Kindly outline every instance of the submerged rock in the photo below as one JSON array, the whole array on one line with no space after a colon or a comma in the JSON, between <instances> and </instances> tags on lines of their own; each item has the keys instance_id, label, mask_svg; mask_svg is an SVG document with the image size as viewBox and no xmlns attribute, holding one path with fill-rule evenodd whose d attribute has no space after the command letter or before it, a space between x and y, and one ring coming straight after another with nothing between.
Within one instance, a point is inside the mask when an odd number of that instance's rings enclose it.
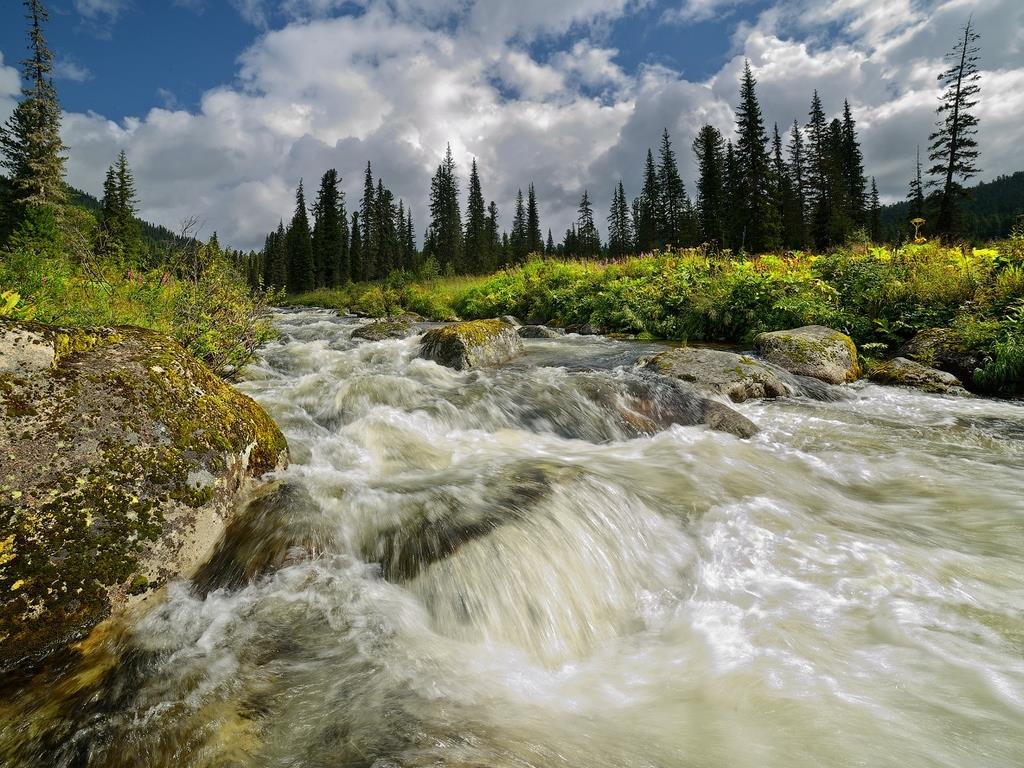
<instances>
[{"instance_id":1,"label":"submerged rock","mask_svg":"<svg viewBox=\"0 0 1024 768\"><path fill-rule=\"evenodd\" d=\"M377 342L389 339L403 339L416 333L412 318L401 317L396 319L374 322L361 326L352 332L352 338Z\"/></svg>"},{"instance_id":2,"label":"submerged rock","mask_svg":"<svg viewBox=\"0 0 1024 768\"><path fill-rule=\"evenodd\" d=\"M782 397L794 394L793 390L784 380L785 372L748 356L726 351L701 348L682 347L637 360L638 367L693 384L698 388L715 394L728 396L733 402L743 402L750 399Z\"/></svg>"},{"instance_id":3,"label":"submerged rock","mask_svg":"<svg viewBox=\"0 0 1024 768\"><path fill-rule=\"evenodd\" d=\"M614 414L626 430L637 435L655 434L673 425L690 426L705 425L714 430L729 433L741 438L749 438L760 431L756 424L725 404L705 396L690 386L665 377L646 374L628 376L623 380L581 374L579 378L581 389L589 399Z\"/></svg>"},{"instance_id":4,"label":"submerged rock","mask_svg":"<svg viewBox=\"0 0 1024 768\"><path fill-rule=\"evenodd\" d=\"M756 351L767 361L795 374L815 378L833 384L839 384L855 381L861 374L856 347L847 334L822 326L813 325L794 329L759 334L754 341Z\"/></svg>"},{"instance_id":5,"label":"submerged rock","mask_svg":"<svg viewBox=\"0 0 1024 768\"><path fill-rule=\"evenodd\" d=\"M926 366L938 369L952 374L969 387L974 386L974 372L983 364L983 356L979 351L966 349L951 328L931 328L920 331L898 350L898 355Z\"/></svg>"},{"instance_id":6,"label":"submerged rock","mask_svg":"<svg viewBox=\"0 0 1024 768\"><path fill-rule=\"evenodd\" d=\"M950 373L932 368L903 357L898 358L878 364L871 369L868 378L874 383L912 387L926 392L959 396L970 395L957 377Z\"/></svg>"},{"instance_id":7,"label":"submerged rock","mask_svg":"<svg viewBox=\"0 0 1024 768\"><path fill-rule=\"evenodd\" d=\"M522 342L514 326L496 319L461 322L430 330L422 337L420 357L434 361L442 365L459 370L501 364L522 352Z\"/></svg>"},{"instance_id":8,"label":"submerged rock","mask_svg":"<svg viewBox=\"0 0 1024 768\"><path fill-rule=\"evenodd\" d=\"M558 338L565 335L565 331L561 329L555 329L542 325L526 325L518 328L518 335L522 338L536 339L541 338L545 339Z\"/></svg>"},{"instance_id":9,"label":"submerged rock","mask_svg":"<svg viewBox=\"0 0 1024 768\"><path fill-rule=\"evenodd\" d=\"M37 659L82 637L89 629L133 599L172 578L192 572L207 557L234 512L236 495L254 479L284 464L287 454L286 440L268 415L252 400L229 386L167 336L136 328L80 330L0 320L0 408L5 414L0 431L0 450L6 462L0 488L0 670Z\"/></svg>"}]
</instances>

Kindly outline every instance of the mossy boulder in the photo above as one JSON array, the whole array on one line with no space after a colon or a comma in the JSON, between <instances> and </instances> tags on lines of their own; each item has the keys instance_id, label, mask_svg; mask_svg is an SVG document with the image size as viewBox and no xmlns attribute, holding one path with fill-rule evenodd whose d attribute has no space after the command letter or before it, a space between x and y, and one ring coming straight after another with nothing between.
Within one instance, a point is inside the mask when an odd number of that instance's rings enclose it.
<instances>
[{"instance_id":1,"label":"mossy boulder","mask_svg":"<svg viewBox=\"0 0 1024 768\"><path fill-rule=\"evenodd\" d=\"M558 338L566 335L564 330L551 328L543 325L528 325L517 328L518 335L522 338L531 339L547 339Z\"/></svg>"},{"instance_id":2,"label":"mossy boulder","mask_svg":"<svg viewBox=\"0 0 1024 768\"><path fill-rule=\"evenodd\" d=\"M98 622L172 578L193 571L211 551L234 510L236 495L253 480L284 464L288 452L284 436L261 407L222 381L169 337L139 328L64 329L32 323L0 322L0 449L5 464L0 481L0 670L32 662L81 638Z\"/></svg>"},{"instance_id":3,"label":"mossy boulder","mask_svg":"<svg viewBox=\"0 0 1024 768\"><path fill-rule=\"evenodd\" d=\"M352 338L376 342L391 339L402 339L417 333L411 318L402 317L397 319L374 322L361 326L352 332Z\"/></svg>"},{"instance_id":4,"label":"mossy boulder","mask_svg":"<svg viewBox=\"0 0 1024 768\"><path fill-rule=\"evenodd\" d=\"M460 322L433 329L424 334L421 344L420 356L457 370L501 364L521 353L523 349L521 340L514 326L497 319Z\"/></svg>"},{"instance_id":5,"label":"mossy boulder","mask_svg":"<svg viewBox=\"0 0 1024 768\"><path fill-rule=\"evenodd\" d=\"M974 373L983 363L983 354L976 350L968 349L951 328L931 328L919 331L914 337L899 348L898 355L926 366L953 374L970 389L975 388Z\"/></svg>"},{"instance_id":6,"label":"mossy boulder","mask_svg":"<svg viewBox=\"0 0 1024 768\"><path fill-rule=\"evenodd\" d=\"M909 387L932 393L959 396L969 395L959 379L951 373L926 366L904 357L897 358L873 365L867 377L874 383Z\"/></svg>"},{"instance_id":7,"label":"mossy boulder","mask_svg":"<svg viewBox=\"0 0 1024 768\"><path fill-rule=\"evenodd\" d=\"M666 351L637 361L637 367L695 385L698 389L727 397L734 402L743 402L750 399L784 397L795 393L785 380L785 372L773 366L748 356L727 351L702 348L683 347Z\"/></svg>"},{"instance_id":8,"label":"mossy boulder","mask_svg":"<svg viewBox=\"0 0 1024 768\"><path fill-rule=\"evenodd\" d=\"M857 380L861 375L856 346L849 336L839 331L822 326L813 325L794 329L759 334L753 342L757 353L767 361L791 373L818 379L833 384L840 384Z\"/></svg>"}]
</instances>

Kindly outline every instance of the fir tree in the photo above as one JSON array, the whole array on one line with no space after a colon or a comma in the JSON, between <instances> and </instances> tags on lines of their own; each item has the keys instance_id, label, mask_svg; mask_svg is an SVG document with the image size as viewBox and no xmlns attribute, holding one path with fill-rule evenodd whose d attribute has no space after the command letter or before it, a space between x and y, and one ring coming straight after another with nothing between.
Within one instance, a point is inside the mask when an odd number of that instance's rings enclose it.
<instances>
[{"instance_id":1,"label":"fir tree","mask_svg":"<svg viewBox=\"0 0 1024 768\"><path fill-rule=\"evenodd\" d=\"M465 240L466 267L468 271L476 273L483 271L491 261L489 252L490 240L487 229L487 215L476 160L474 159L471 165L467 206Z\"/></svg>"},{"instance_id":2,"label":"fir tree","mask_svg":"<svg viewBox=\"0 0 1024 768\"><path fill-rule=\"evenodd\" d=\"M614 191L608 218L608 250L610 258L620 258L629 254L632 249L632 236L630 222L630 213L625 194L623 184L620 180Z\"/></svg>"},{"instance_id":3,"label":"fir tree","mask_svg":"<svg viewBox=\"0 0 1024 768\"><path fill-rule=\"evenodd\" d=\"M376 228L376 212L375 189L371 165L368 161L364 177L364 186L360 209L360 216L362 229L361 240L359 279L365 281L377 279L377 265L378 245L374 239Z\"/></svg>"},{"instance_id":4,"label":"fir tree","mask_svg":"<svg viewBox=\"0 0 1024 768\"><path fill-rule=\"evenodd\" d=\"M745 224L745 232L741 239L741 248L755 253L770 251L778 246L779 221L776 208L772 203L771 174L767 146L768 140L756 94L756 82L748 61L746 62L741 83L740 104L737 110L737 115L735 155L738 173L739 208L737 212Z\"/></svg>"},{"instance_id":5,"label":"fir tree","mask_svg":"<svg viewBox=\"0 0 1024 768\"><path fill-rule=\"evenodd\" d=\"M464 270L464 249L459 196L458 182L455 171L456 167L449 144L444 159L438 168L431 186L430 202L431 222L430 228L431 252L442 268L457 271Z\"/></svg>"},{"instance_id":6,"label":"fir tree","mask_svg":"<svg viewBox=\"0 0 1024 768\"><path fill-rule=\"evenodd\" d=\"M406 221L404 247L405 261L407 269L414 269L417 265L417 253L413 221L412 209L410 205L406 212Z\"/></svg>"},{"instance_id":7,"label":"fir tree","mask_svg":"<svg viewBox=\"0 0 1024 768\"><path fill-rule=\"evenodd\" d=\"M342 194L339 189L340 179L335 169L331 169L323 174L317 198L314 204L314 223L312 233L312 243L316 287L333 287L341 283L348 275L348 244L345 235L346 223Z\"/></svg>"},{"instance_id":8,"label":"fir tree","mask_svg":"<svg viewBox=\"0 0 1024 768\"><path fill-rule=\"evenodd\" d=\"M909 219L920 218L924 218L925 204L924 188L922 178L922 166L920 156L920 146L917 146L915 175L911 180L909 184L909 189L906 199L910 202L909 211Z\"/></svg>"},{"instance_id":9,"label":"fir tree","mask_svg":"<svg viewBox=\"0 0 1024 768\"><path fill-rule=\"evenodd\" d=\"M826 245L843 244L855 223L853 216L853 205L849 197L850 185L845 166L845 138L843 125L837 117L830 122L827 133L827 179L829 203L829 213L826 232Z\"/></svg>"},{"instance_id":10,"label":"fir tree","mask_svg":"<svg viewBox=\"0 0 1024 768\"><path fill-rule=\"evenodd\" d=\"M296 206L292 221L287 233L287 255L288 273L287 286L289 291L295 293L310 291L315 287L315 281L312 242L302 180L300 180L296 195Z\"/></svg>"},{"instance_id":11,"label":"fir tree","mask_svg":"<svg viewBox=\"0 0 1024 768\"><path fill-rule=\"evenodd\" d=\"M141 233L136 215L138 203L133 175L130 169L125 152L121 151L116 161L108 170L104 183L104 194L99 222L96 250L98 255L120 261L125 264L137 266L149 266L140 264L142 249Z\"/></svg>"},{"instance_id":12,"label":"fir tree","mask_svg":"<svg viewBox=\"0 0 1024 768\"><path fill-rule=\"evenodd\" d=\"M52 80L53 54L49 49L43 31L43 24L48 21L47 11L40 0L23 0L27 11L31 56L22 62L22 79L28 83L21 88L23 97L0 130L0 164L9 171L12 203L18 208L18 216L23 215L31 206L53 211L65 202L65 147L60 136L60 107Z\"/></svg>"},{"instance_id":13,"label":"fir tree","mask_svg":"<svg viewBox=\"0 0 1024 768\"><path fill-rule=\"evenodd\" d=\"M976 138L978 120L972 111L977 104L980 90L978 64L980 47L976 44L980 37L974 30L971 18L963 28L963 35L946 58L952 62L950 67L939 75L938 80L945 89L937 112L940 117L936 131L930 135L929 159L934 163L928 171L935 178L928 183L939 188L936 230L942 238L948 240L957 234L958 227L959 201L965 194L961 184L980 172L976 164L979 155Z\"/></svg>"},{"instance_id":14,"label":"fir tree","mask_svg":"<svg viewBox=\"0 0 1024 768\"><path fill-rule=\"evenodd\" d=\"M492 200L488 205L486 223L486 229L488 261L485 265L486 270L492 270L504 265L505 261L499 227L499 215L496 203Z\"/></svg>"},{"instance_id":15,"label":"fir tree","mask_svg":"<svg viewBox=\"0 0 1024 768\"><path fill-rule=\"evenodd\" d=\"M793 208L793 194L792 185L782 153L782 142L777 123L773 127L771 159L771 184L775 214L780 224L780 245L784 239L784 224L787 212Z\"/></svg>"},{"instance_id":16,"label":"fir tree","mask_svg":"<svg viewBox=\"0 0 1024 768\"><path fill-rule=\"evenodd\" d=\"M285 288L288 280L288 257L286 239L286 233L282 220L276 231L271 233L267 239L264 250L265 274L263 283L269 287Z\"/></svg>"},{"instance_id":17,"label":"fir tree","mask_svg":"<svg viewBox=\"0 0 1024 768\"><path fill-rule=\"evenodd\" d=\"M733 250L740 250L745 242L747 223L741 216L739 208L742 201L742 180L734 146L730 139L726 143L724 183L725 210L724 223L727 246Z\"/></svg>"},{"instance_id":18,"label":"fir tree","mask_svg":"<svg viewBox=\"0 0 1024 768\"><path fill-rule=\"evenodd\" d=\"M545 254L550 257L554 255L556 247L553 238L552 232L550 227L547 234L547 239L545 249Z\"/></svg>"},{"instance_id":19,"label":"fir tree","mask_svg":"<svg viewBox=\"0 0 1024 768\"><path fill-rule=\"evenodd\" d=\"M396 224L396 209L392 192L385 187L382 180L378 178L378 182L374 197L373 236L377 248L376 261L376 279L384 279L395 269L399 266L399 241Z\"/></svg>"},{"instance_id":20,"label":"fir tree","mask_svg":"<svg viewBox=\"0 0 1024 768\"><path fill-rule=\"evenodd\" d=\"M543 238L540 225L539 216L538 203L535 191L534 184L531 182L528 187L526 222L526 249L527 253L540 253L543 249Z\"/></svg>"},{"instance_id":21,"label":"fir tree","mask_svg":"<svg viewBox=\"0 0 1024 768\"><path fill-rule=\"evenodd\" d=\"M576 234L575 255L585 258L593 258L600 255L601 245L599 234L594 221L592 208L587 191L584 190L579 206L575 234Z\"/></svg>"},{"instance_id":22,"label":"fir tree","mask_svg":"<svg viewBox=\"0 0 1024 768\"><path fill-rule=\"evenodd\" d=\"M719 131L711 125L704 125L697 134L693 146L698 168L697 197L697 211L702 238L706 242L724 247L726 241L725 230L726 217L724 140Z\"/></svg>"}]
</instances>

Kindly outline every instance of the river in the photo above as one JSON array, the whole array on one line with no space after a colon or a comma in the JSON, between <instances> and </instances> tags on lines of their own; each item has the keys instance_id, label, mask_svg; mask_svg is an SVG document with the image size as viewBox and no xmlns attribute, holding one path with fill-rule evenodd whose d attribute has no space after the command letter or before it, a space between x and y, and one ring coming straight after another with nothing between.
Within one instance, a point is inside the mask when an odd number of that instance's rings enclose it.
<instances>
[{"instance_id":1,"label":"river","mask_svg":"<svg viewBox=\"0 0 1024 768\"><path fill-rule=\"evenodd\" d=\"M418 340L353 343L356 321L309 309L279 315L280 339L265 349L240 386L269 410L289 439L293 462L275 491L257 500L195 581L172 584L158 607L94 639L85 663L32 694L10 766L325 767L408 768L424 766L784 768L822 766L1019 768L1024 762L1024 408L1019 403L941 397L859 383L835 403L792 398L735 406L763 429L749 441L699 427L675 426L654 436L635 435L580 392L619 386L624 366L655 346L588 336L526 342L525 356L503 368L460 373L417 358Z\"/></svg>"}]
</instances>

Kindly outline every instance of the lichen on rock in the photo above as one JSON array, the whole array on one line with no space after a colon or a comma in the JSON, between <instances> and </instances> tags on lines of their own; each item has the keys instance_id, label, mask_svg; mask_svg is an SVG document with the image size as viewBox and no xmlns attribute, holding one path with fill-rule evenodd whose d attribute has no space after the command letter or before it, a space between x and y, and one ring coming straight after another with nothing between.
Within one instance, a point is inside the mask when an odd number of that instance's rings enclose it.
<instances>
[{"instance_id":1,"label":"lichen on rock","mask_svg":"<svg viewBox=\"0 0 1024 768\"><path fill-rule=\"evenodd\" d=\"M77 639L136 595L140 595L195 567L214 544L233 510L235 496L248 481L281 466L288 449L280 430L260 406L225 383L168 337L138 328L63 329L31 323L0 321L0 411L5 414L0 431L0 450L6 462L0 484L0 530L7 534L0 563L0 670L43 655Z\"/></svg>"},{"instance_id":2,"label":"lichen on rock","mask_svg":"<svg viewBox=\"0 0 1024 768\"><path fill-rule=\"evenodd\" d=\"M757 353L767 361L791 373L818 379L833 384L839 384L856 381L861 375L856 346L849 336L839 331L822 326L813 325L794 329L777 331L759 334L753 342Z\"/></svg>"},{"instance_id":3,"label":"lichen on rock","mask_svg":"<svg viewBox=\"0 0 1024 768\"><path fill-rule=\"evenodd\" d=\"M521 340L514 326L497 319L460 322L429 330L422 338L420 356L457 370L501 364L521 353L523 349Z\"/></svg>"},{"instance_id":4,"label":"lichen on rock","mask_svg":"<svg viewBox=\"0 0 1024 768\"><path fill-rule=\"evenodd\" d=\"M734 402L743 402L750 399L783 397L794 394L794 389L785 382L784 371L751 357L733 352L704 348L682 347L637 360L637 367L692 384L699 389L713 394L724 395Z\"/></svg>"},{"instance_id":5,"label":"lichen on rock","mask_svg":"<svg viewBox=\"0 0 1024 768\"><path fill-rule=\"evenodd\" d=\"M879 363L871 367L868 377L874 383L909 387L931 393L958 396L970 396L957 377L950 373L932 368L903 357L898 357L891 360Z\"/></svg>"}]
</instances>

